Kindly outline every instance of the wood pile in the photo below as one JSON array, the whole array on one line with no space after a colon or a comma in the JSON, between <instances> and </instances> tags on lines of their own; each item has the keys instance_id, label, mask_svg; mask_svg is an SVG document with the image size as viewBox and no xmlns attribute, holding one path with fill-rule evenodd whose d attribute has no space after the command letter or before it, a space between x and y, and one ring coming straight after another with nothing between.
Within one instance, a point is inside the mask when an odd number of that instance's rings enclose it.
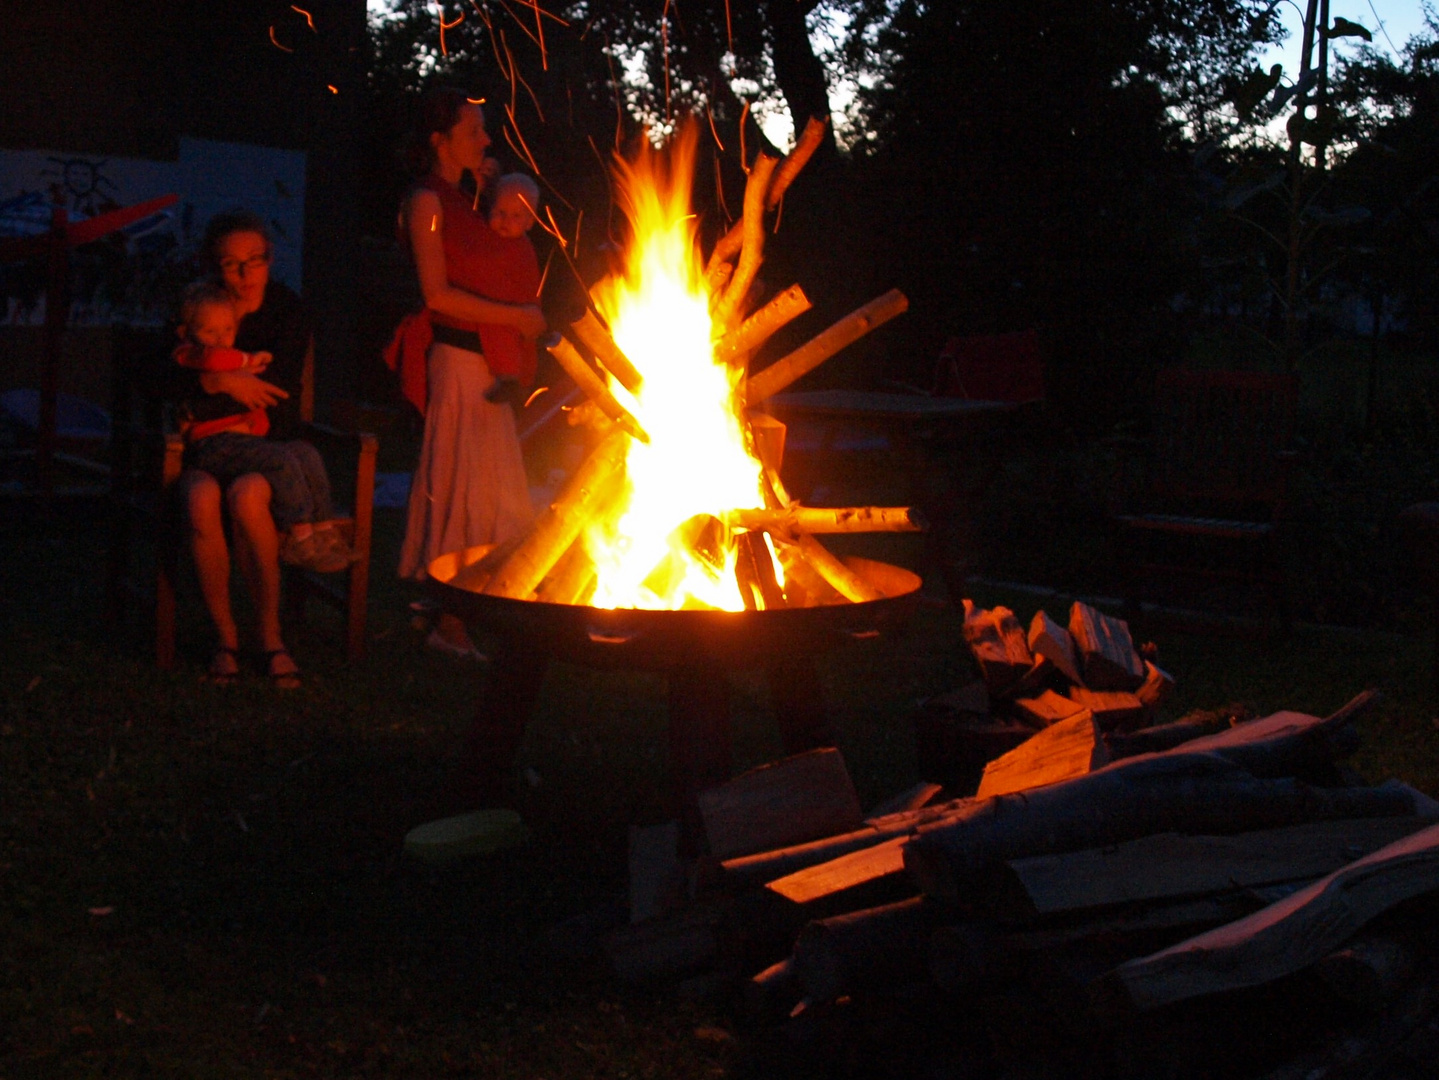
<instances>
[{"instance_id":1,"label":"wood pile","mask_svg":"<svg viewBox=\"0 0 1439 1080\"><path fill-rule=\"evenodd\" d=\"M976 794L961 796L926 781L862 816L838 750L818 750L747 773L707 793L701 805L712 854L680 869L671 827L664 842L665 906L641 870L632 881L632 924L610 935L605 947L626 982L704 985L743 1017L777 1074L1025 1076L1379 1076L1439 1041L1439 804L1399 782L1363 786L1338 761L1356 747L1355 723L1378 699L1368 690L1327 718L1288 711L1224 726L1207 718L1146 727L1154 708L1109 702L1157 680L1121 622L1081 607L1065 629L1043 616L1023 636L1010 613L966 606L966 629L986 683L948 696L950 707L999 715L991 727L1022 727L1029 735L1006 750L998 737ZM1011 696L1038 665L1047 672L1029 698Z\"/></svg>"}]
</instances>

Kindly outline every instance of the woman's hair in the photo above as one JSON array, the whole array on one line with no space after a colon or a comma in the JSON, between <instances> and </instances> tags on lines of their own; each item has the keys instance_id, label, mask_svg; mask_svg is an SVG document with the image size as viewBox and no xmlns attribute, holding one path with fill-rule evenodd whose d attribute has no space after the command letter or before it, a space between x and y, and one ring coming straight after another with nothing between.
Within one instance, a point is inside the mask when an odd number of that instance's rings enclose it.
<instances>
[{"instance_id":1,"label":"woman's hair","mask_svg":"<svg viewBox=\"0 0 1439 1080\"><path fill-rule=\"evenodd\" d=\"M204 232L200 252L205 269L214 272L219 270L218 249L225 239L234 234L246 232L260 235L265 240L267 255L273 252L273 240L267 223L262 217L251 211L238 209L217 214L208 221Z\"/></svg>"},{"instance_id":2,"label":"woman's hair","mask_svg":"<svg viewBox=\"0 0 1439 1080\"><path fill-rule=\"evenodd\" d=\"M405 148L405 164L414 175L422 176L433 170L435 163L435 150L431 140L432 134L449 132L459 120L461 111L471 100L465 91L454 87L438 87L425 92L420 102L417 125Z\"/></svg>"}]
</instances>

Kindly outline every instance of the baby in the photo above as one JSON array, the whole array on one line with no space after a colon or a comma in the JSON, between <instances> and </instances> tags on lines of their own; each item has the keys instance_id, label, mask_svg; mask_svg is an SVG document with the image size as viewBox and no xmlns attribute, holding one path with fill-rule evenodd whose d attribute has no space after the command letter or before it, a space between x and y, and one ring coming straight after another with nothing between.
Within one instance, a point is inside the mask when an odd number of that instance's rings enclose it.
<instances>
[{"instance_id":1,"label":"baby","mask_svg":"<svg viewBox=\"0 0 1439 1080\"><path fill-rule=\"evenodd\" d=\"M540 285L538 260L532 243L526 234L535 223L535 213L539 206L539 189L533 178L521 173L510 173L496 180L488 222L496 238L495 250L489 262L491 273L483 294L489 299L507 303L536 304ZM495 380L484 396L493 403L519 400L522 389L533 383L536 366L535 341L523 337L512 327L480 323L478 330L486 362Z\"/></svg>"},{"instance_id":2,"label":"baby","mask_svg":"<svg viewBox=\"0 0 1439 1080\"><path fill-rule=\"evenodd\" d=\"M247 410L237 404L234 413L185 425L186 466L209 473L224 486L245 473L260 473L271 487L270 509L277 529L285 534L279 556L284 562L325 573L343 570L354 560L353 553L333 525L328 478L318 451L305 441L268 441L269 419L264 409ZM245 353L233 348L239 324L232 301L222 285L200 281L186 290L177 331L182 340L172 356L180 366L203 372L248 371L259 375L273 358L268 352Z\"/></svg>"}]
</instances>

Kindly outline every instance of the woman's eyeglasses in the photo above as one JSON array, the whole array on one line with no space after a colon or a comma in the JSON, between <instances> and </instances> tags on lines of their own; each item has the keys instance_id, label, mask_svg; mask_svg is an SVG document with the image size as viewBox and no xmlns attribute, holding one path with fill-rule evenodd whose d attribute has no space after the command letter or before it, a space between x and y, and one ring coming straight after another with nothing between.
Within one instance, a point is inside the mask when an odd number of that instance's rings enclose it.
<instances>
[{"instance_id":1,"label":"woman's eyeglasses","mask_svg":"<svg viewBox=\"0 0 1439 1080\"><path fill-rule=\"evenodd\" d=\"M233 259L229 259L219 262L219 268L223 275L230 276L237 275L242 272L254 272L270 264L272 257L270 253L264 253L242 261Z\"/></svg>"}]
</instances>

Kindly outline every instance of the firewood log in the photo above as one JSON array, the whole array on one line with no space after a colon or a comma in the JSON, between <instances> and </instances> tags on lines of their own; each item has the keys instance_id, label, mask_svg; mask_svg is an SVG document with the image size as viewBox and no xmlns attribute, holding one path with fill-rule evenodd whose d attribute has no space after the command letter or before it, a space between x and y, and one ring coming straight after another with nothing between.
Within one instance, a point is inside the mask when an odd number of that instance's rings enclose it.
<instances>
[{"instance_id":1,"label":"firewood log","mask_svg":"<svg viewBox=\"0 0 1439 1080\"><path fill-rule=\"evenodd\" d=\"M1036 698L1016 698L1012 703L1021 718L1031 721L1036 727L1045 728L1053 724L1087 711L1084 705L1051 690L1046 690Z\"/></svg>"},{"instance_id":2,"label":"firewood log","mask_svg":"<svg viewBox=\"0 0 1439 1080\"><path fill-rule=\"evenodd\" d=\"M745 193L741 224L743 240L734 272L713 314L713 322L727 330L743 316L742 308L762 261L765 236L765 196L779 160L761 152L751 165Z\"/></svg>"},{"instance_id":3,"label":"firewood log","mask_svg":"<svg viewBox=\"0 0 1439 1080\"><path fill-rule=\"evenodd\" d=\"M1394 998L1417 966L1418 958L1409 944L1393 935L1374 933L1361 933L1343 947L1314 964L1315 974L1341 998L1371 1012L1382 1007Z\"/></svg>"},{"instance_id":4,"label":"firewood log","mask_svg":"<svg viewBox=\"0 0 1439 1080\"><path fill-rule=\"evenodd\" d=\"M737 556L735 570L741 594L748 610L771 610L786 607L785 596L777 580L769 550L764 541L764 533L750 531L739 533L735 538Z\"/></svg>"},{"instance_id":5,"label":"firewood log","mask_svg":"<svg viewBox=\"0 0 1439 1080\"><path fill-rule=\"evenodd\" d=\"M1287 882L1312 881L1431 824L1433 819L1410 814L1406 816L1316 822L1227 836L1158 834L1115 845L1069 853L1005 860L983 874L969 894L969 900L985 913L1004 922L1025 921L1125 904L1167 902Z\"/></svg>"},{"instance_id":6,"label":"firewood log","mask_svg":"<svg viewBox=\"0 0 1439 1080\"><path fill-rule=\"evenodd\" d=\"M765 888L797 904L807 904L888 877L901 875L904 871L903 846L908 840L908 835L900 835L874 845L855 850L814 866L806 867L767 883Z\"/></svg>"},{"instance_id":7,"label":"firewood log","mask_svg":"<svg viewBox=\"0 0 1439 1080\"><path fill-rule=\"evenodd\" d=\"M909 300L896 288L846 316L809 342L749 378L746 388L746 401L751 407L781 391L838 352L874 329L907 310Z\"/></svg>"},{"instance_id":8,"label":"firewood log","mask_svg":"<svg viewBox=\"0 0 1439 1080\"><path fill-rule=\"evenodd\" d=\"M729 514L732 524L747 529L762 529L788 538L798 531L820 534L923 531L928 527L924 517L915 507L851 507L835 508L807 507L795 505L782 510L760 509L738 509Z\"/></svg>"},{"instance_id":9,"label":"firewood log","mask_svg":"<svg viewBox=\"0 0 1439 1080\"><path fill-rule=\"evenodd\" d=\"M1010 610L1001 606L990 610L979 608L966 598L963 602L964 619L963 633L991 695L1003 695L1014 687L1023 676L1029 672L1033 664L1023 630Z\"/></svg>"},{"instance_id":10,"label":"firewood log","mask_svg":"<svg viewBox=\"0 0 1439 1080\"><path fill-rule=\"evenodd\" d=\"M1094 717L1086 710L1074 716L1056 722L986 766L977 794L981 798L1019 792L1086 775L1107 764L1108 756Z\"/></svg>"},{"instance_id":11,"label":"firewood log","mask_svg":"<svg viewBox=\"0 0 1439 1080\"><path fill-rule=\"evenodd\" d=\"M1069 631L1080 659L1084 684L1091 689L1134 691L1144 682L1145 670L1135 648L1126 622L1105 615L1086 604L1075 602L1070 609Z\"/></svg>"},{"instance_id":12,"label":"firewood log","mask_svg":"<svg viewBox=\"0 0 1439 1080\"><path fill-rule=\"evenodd\" d=\"M617 400L603 381L568 340L560 336L555 343L549 346L549 351L581 390L606 416L631 435L643 442L649 442L649 437L631 413Z\"/></svg>"},{"instance_id":13,"label":"firewood log","mask_svg":"<svg viewBox=\"0 0 1439 1080\"><path fill-rule=\"evenodd\" d=\"M586 309L581 318L572 324L571 329L575 338L590 351L604 368L612 375L632 394L638 394L643 384L643 377L614 341L609 332L590 310Z\"/></svg>"},{"instance_id":14,"label":"firewood log","mask_svg":"<svg viewBox=\"0 0 1439 1080\"><path fill-rule=\"evenodd\" d=\"M1097 986L1096 1001L1107 1008L1147 1010L1208 994L1263 984L1306 967L1338 948L1376 916L1413 897L1439 889L1439 825L1434 825L1367 855L1250 916L1189 939L1163 951L1123 963Z\"/></svg>"},{"instance_id":15,"label":"firewood log","mask_svg":"<svg viewBox=\"0 0 1439 1080\"><path fill-rule=\"evenodd\" d=\"M943 789L940 784L924 781L919 781L909 789L883 801L868 812L865 820L870 821L896 813L919 809L929 804Z\"/></svg>"},{"instance_id":16,"label":"firewood log","mask_svg":"<svg viewBox=\"0 0 1439 1080\"><path fill-rule=\"evenodd\" d=\"M1074 643L1067 629L1054 621L1045 611L1041 610L1034 615L1030 625L1027 638L1029 649L1034 655L1046 657L1071 684L1082 683L1075 654Z\"/></svg>"},{"instance_id":17,"label":"firewood log","mask_svg":"<svg viewBox=\"0 0 1439 1080\"><path fill-rule=\"evenodd\" d=\"M795 973L793 957L786 957L750 978L742 991L742 1005L746 1016L753 1023L762 1024L778 1021L788 1016L803 996L803 990Z\"/></svg>"},{"instance_id":18,"label":"firewood log","mask_svg":"<svg viewBox=\"0 0 1439 1080\"><path fill-rule=\"evenodd\" d=\"M525 599L545 577L566 550L573 544L583 528L595 518L613 486L608 481L623 469L629 446L629 434L617 428L603 439L576 471L552 505L538 516L518 548L492 576L484 591L486 595Z\"/></svg>"},{"instance_id":19,"label":"firewood log","mask_svg":"<svg viewBox=\"0 0 1439 1080\"><path fill-rule=\"evenodd\" d=\"M846 598L819 573L807 560L797 544L777 540L775 546L777 555L784 571L786 602L788 607L807 607L841 603L846 602Z\"/></svg>"},{"instance_id":20,"label":"firewood log","mask_svg":"<svg viewBox=\"0 0 1439 1080\"><path fill-rule=\"evenodd\" d=\"M1144 664L1146 674L1144 683L1134 692L1136 696L1151 715L1168 699L1175 687L1174 677L1147 659Z\"/></svg>"},{"instance_id":21,"label":"firewood log","mask_svg":"<svg viewBox=\"0 0 1439 1080\"><path fill-rule=\"evenodd\" d=\"M714 344L714 356L717 362L736 363L759 347L783 326L810 309L811 303L800 286L796 284L773 297L735 328Z\"/></svg>"},{"instance_id":22,"label":"firewood log","mask_svg":"<svg viewBox=\"0 0 1439 1080\"><path fill-rule=\"evenodd\" d=\"M805 562L831 586L848 600L855 603L865 602L883 598L884 594L838 559L811 535L802 532L797 534L795 545Z\"/></svg>"},{"instance_id":23,"label":"firewood log","mask_svg":"<svg viewBox=\"0 0 1439 1080\"><path fill-rule=\"evenodd\" d=\"M852 831L861 824L861 808L842 756L836 748L825 748L798 754L752 770L698 794L697 803L710 853L724 859Z\"/></svg>"},{"instance_id":24,"label":"firewood log","mask_svg":"<svg viewBox=\"0 0 1439 1080\"><path fill-rule=\"evenodd\" d=\"M1083 686L1076 685L1069 688L1068 695L1073 702L1091 712L1102 729L1107 731L1119 728L1134 727L1142 724L1149 713L1136 695L1120 691L1100 691L1090 690Z\"/></svg>"},{"instance_id":25,"label":"firewood log","mask_svg":"<svg viewBox=\"0 0 1439 1080\"><path fill-rule=\"evenodd\" d=\"M1213 734L1227 729L1229 725L1223 717L1212 717L1199 720L1182 720L1129 732L1115 731L1106 733L1105 738L1112 761L1137 755L1167 751L1201 737Z\"/></svg>"},{"instance_id":26,"label":"firewood log","mask_svg":"<svg viewBox=\"0 0 1439 1080\"><path fill-rule=\"evenodd\" d=\"M544 602L563 604L581 604L590 596L598 574L595 565L587 550L584 535L579 535L536 589L537 599Z\"/></svg>"},{"instance_id":27,"label":"firewood log","mask_svg":"<svg viewBox=\"0 0 1439 1080\"><path fill-rule=\"evenodd\" d=\"M822 142L827 121L812 117L808 121L795 146L774 171L770 183L770 190L765 193L765 209L776 210L789 186ZM729 263L740 253L744 240L743 221L735 223L717 243L707 262L706 272L707 278L719 266ZM711 288L711 296L717 290Z\"/></svg>"},{"instance_id":28,"label":"firewood log","mask_svg":"<svg viewBox=\"0 0 1439 1080\"><path fill-rule=\"evenodd\" d=\"M1320 789L1291 778L1260 780L1217 753L1168 753L1125 760L1090 774L1050 786L973 802L943 819L918 826L916 837L905 849L905 865L927 895L954 900L976 876L997 860L1066 852L1118 843L1161 832L1227 834L1320 820L1413 814L1415 802L1408 792L1378 788Z\"/></svg>"},{"instance_id":29,"label":"firewood log","mask_svg":"<svg viewBox=\"0 0 1439 1080\"><path fill-rule=\"evenodd\" d=\"M811 922L801 930L793 952L794 971L809 1001L831 1001L843 995L859 991L873 993L911 982L927 973L930 940L936 920L934 908L919 897Z\"/></svg>"},{"instance_id":30,"label":"firewood log","mask_svg":"<svg viewBox=\"0 0 1439 1080\"><path fill-rule=\"evenodd\" d=\"M477 561L461 568L450 582L453 586L475 592L482 592L493 573L516 549L523 540L523 533L493 547L490 551Z\"/></svg>"}]
</instances>

